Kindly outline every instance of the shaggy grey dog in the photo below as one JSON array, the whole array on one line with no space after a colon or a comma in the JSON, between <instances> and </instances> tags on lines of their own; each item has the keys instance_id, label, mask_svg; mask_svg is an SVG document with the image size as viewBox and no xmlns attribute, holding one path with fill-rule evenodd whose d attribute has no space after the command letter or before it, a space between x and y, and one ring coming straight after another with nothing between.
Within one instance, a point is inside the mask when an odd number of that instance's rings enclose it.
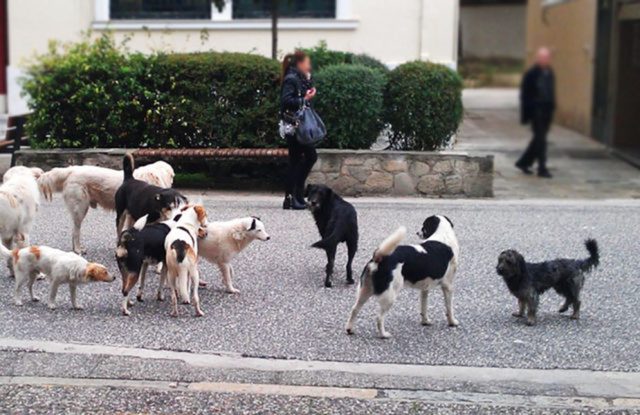
<instances>
[{"instance_id":1,"label":"shaggy grey dog","mask_svg":"<svg viewBox=\"0 0 640 415\"><path fill-rule=\"evenodd\" d=\"M581 305L580 294L584 284L585 274L599 265L599 252L597 242L590 238L584 243L590 255L589 258L580 260L568 259L559 259L537 263L528 263L520 253L514 250L503 251L498 257L497 273L502 276L510 291L518 300L519 310L512 314L517 317L523 317L526 310L527 316L527 325L536 325L536 316L539 300L539 295L552 288L559 294L565 297L565 302L559 310L560 313L566 312L571 304L573 310L572 319L578 319Z\"/></svg>"}]
</instances>

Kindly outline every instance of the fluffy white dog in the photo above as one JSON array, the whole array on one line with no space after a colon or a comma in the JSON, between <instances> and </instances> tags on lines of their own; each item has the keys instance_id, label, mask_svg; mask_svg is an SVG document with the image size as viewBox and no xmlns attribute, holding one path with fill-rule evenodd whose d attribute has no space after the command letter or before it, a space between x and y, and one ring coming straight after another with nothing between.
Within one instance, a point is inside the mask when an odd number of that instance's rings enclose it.
<instances>
[{"instance_id":1,"label":"fluffy white dog","mask_svg":"<svg viewBox=\"0 0 640 415\"><path fill-rule=\"evenodd\" d=\"M80 254L84 251L80 242L80 232L82 223L90 207L95 209L99 206L107 210L115 210L115 193L122 184L123 180L123 171L114 170L95 166L72 166L63 168L55 168L39 176L38 182L41 192L47 200L51 201L53 193L62 192L66 206L72 217L73 223L72 245L73 251ZM162 161L138 168L134 172L134 177L154 185L168 188L172 186L174 176L174 172L170 165Z\"/></svg>"},{"instance_id":2,"label":"fluffy white dog","mask_svg":"<svg viewBox=\"0 0 640 415\"><path fill-rule=\"evenodd\" d=\"M30 233L35 215L40 202L40 195L36 179L42 175L43 171L38 168L28 168L21 165L8 169L3 178L3 182L0 188L0 236L2 244L10 250L15 246L28 246Z\"/></svg>"},{"instance_id":3,"label":"fluffy white dog","mask_svg":"<svg viewBox=\"0 0 640 415\"><path fill-rule=\"evenodd\" d=\"M70 288L71 300L74 309L81 309L76 298L76 289L78 285L93 282L111 282L115 279L103 265L89 262L75 253L66 252L43 246L31 246L11 251L4 246L0 246L0 254L6 258L12 258L13 265L15 272L15 288L14 297L16 305L22 305L20 294L22 287L27 284L32 301L40 301L33 293L33 283L40 272L46 275L50 280L51 284L48 302L49 309L54 309L57 291L60 284L68 284Z\"/></svg>"},{"instance_id":4,"label":"fluffy white dog","mask_svg":"<svg viewBox=\"0 0 640 415\"><path fill-rule=\"evenodd\" d=\"M233 287L232 280L234 273L231 263L234 257L247 247L250 243L257 239L265 242L271 238L266 232L263 222L258 217L246 217L223 222L210 222L207 227L207 236L198 240L199 255L211 263L217 265L221 273L224 285L228 293L237 293L240 291Z\"/></svg>"}]
</instances>

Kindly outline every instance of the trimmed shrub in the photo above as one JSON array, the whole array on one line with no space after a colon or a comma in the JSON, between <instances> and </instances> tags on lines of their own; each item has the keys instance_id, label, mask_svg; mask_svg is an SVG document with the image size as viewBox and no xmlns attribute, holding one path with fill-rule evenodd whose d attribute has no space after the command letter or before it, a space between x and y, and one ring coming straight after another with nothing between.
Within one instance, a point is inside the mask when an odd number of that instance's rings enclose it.
<instances>
[{"instance_id":1,"label":"trimmed shrub","mask_svg":"<svg viewBox=\"0 0 640 415\"><path fill-rule=\"evenodd\" d=\"M389 72L389 68L383 63L379 60L369 55L365 54L357 54L352 57L352 64L362 65L374 69L378 70L386 74Z\"/></svg>"},{"instance_id":2,"label":"trimmed shrub","mask_svg":"<svg viewBox=\"0 0 640 415\"><path fill-rule=\"evenodd\" d=\"M68 147L136 147L144 140L146 127L145 118L146 109L144 102L157 100L156 91L149 91L140 80L145 76L145 58L140 55L126 56L116 48L110 38L105 36L91 43L85 42L75 44L61 51L57 46L52 44L48 54L40 57L39 63L29 69L23 84L29 106L34 110L27 124L31 147L39 148Z\"/></svg>"},{"instance_id":3,"label":"trimmed shrub","mask_svg":"<svg viewBox=\"0 0 640 415\"><path fill-rule=\"evenodd\" d=\"M463 111L461 95L462 87L462 79L456 72L442 65L424 62L416 61L400 65L388 74L388 79L385 94L385 121L389 123L393 131L390 140L392 146L397 149L408 150L435 150L443 147L457 131L463 115Z\"/></svg>"},{"instance_id":4,"label":"trimmed shrub","mask_svg":"<svg viewBox=\"0 0 640 415\"><path fill-rule=\"evenodd\" d=\"M236 53L163 54L154 58L155 66L156 89L169 92L155 113L150 114L150 127L154 138L150 145L164 147L275 147L281 144L277 131L279 95L279 67L277 62L260 56Z\"/></svg>"},{"instance_id":5,"label":"trimmed shrub","mask_svg":"<svg viewBox=\"0 0 640 415\"><path fill-rule=\"evenodd\" d=\"M345 64L328 66L317 73L315 79L318 90L318 94L315 100L315 107L327 126L327 140L323 143L324 147L347 149L368 149L376 140L382 127L383 105L383 97L385 81L385 76L379 71L360 65L350 65Z\"/></svg>"},{"instance_id":6,"label":"trimmed shrub","mask_svg":"<svg viewBox=\"0 0 640 415\"><path fill-rule=\"evenodd\" d=\"M61 49L52 47L48 54L40 57L37 63L29 68L23 83L29 105L34 110L27 126L32 146L39 148L69 147L74 148L113 147L275 147L281 145L277 132L279 89L279 67L277 62L260 56L231 53L211 53L144 56L140 54L127 54L118 49L111 38L106 35L93 42L86 41Z\"/></svg>"},{"instance_id":7,"label":"trimmed shrub","mask_svg":"<svg viewBox=\"0 0 640 415\"><path fill-rule=\"evenodd\" d=\"M324 68L332 65L347 64L354 64L366 66L387 73L388 69L384 63L366 54L355 54L348 52L339 51L328 49L326 42L321 41L318 45L312 48L303 49L311 59L314 69L318 71Z\"/></svg>"}]
</instances>

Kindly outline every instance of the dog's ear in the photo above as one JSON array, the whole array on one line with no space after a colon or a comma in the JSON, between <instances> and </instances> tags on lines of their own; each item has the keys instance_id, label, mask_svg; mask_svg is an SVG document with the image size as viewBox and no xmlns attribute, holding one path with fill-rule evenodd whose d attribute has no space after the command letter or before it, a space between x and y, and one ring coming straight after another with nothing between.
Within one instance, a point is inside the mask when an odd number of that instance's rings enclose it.
<instances>
[{"instance_id":1,"label":"dog's ear","mask_svg":"<svg viewBox=\"0 0 640 415\"><path fill-rule=\"evenodd\" d=\"M423 238L427 239L437 231L440 221L440 220L437 216L433 215L424 220L422 231L423 231Z\"/></svg>"},{"instance_id":2,"label":"dog's ear","mask_svg":"<svg viewBox=\"0 0 640 415\"><path fill-rule=\"evenodd\" d=\"M249 228L246 230L251 231L252 231L256 229L257 224L256 223L256 218L252 218Z\"/></svg>"},{"instance_id":3,"label":"dog's ear","mask_svg":"<svg viewBox=\"0 0 640 415\"><path fill-rule=\"evenodd\" d=\"M141 231L146 225L148 219L148 215L145 215L140 218L134 223L133 228L139 231Z\"/></svg>"},{"instance_id":4,"label":"dog's ear","mask_svg":"<svg viewBox=\"0 0 640 415\"><path fill-rule=\"evenodd\" d=\"M442 216L448 221L451 226L451 228L454 228L454 226L451 220L445 215Z\"/></svg>"}]
</instances>

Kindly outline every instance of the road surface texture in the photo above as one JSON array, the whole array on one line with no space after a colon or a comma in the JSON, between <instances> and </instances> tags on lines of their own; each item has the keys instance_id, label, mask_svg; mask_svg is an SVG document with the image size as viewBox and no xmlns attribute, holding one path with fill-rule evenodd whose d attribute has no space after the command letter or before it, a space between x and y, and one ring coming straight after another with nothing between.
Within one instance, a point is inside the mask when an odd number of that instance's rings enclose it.
<instances>
[{"instance_id":1,"label":"road surface texture","mask_svg":"<svg viewBox=\"0 0 640 415\"><path fill-rule=\"evenodd\" d=\"M263 218L272 241L256 242L235 260L235 283L241 294L224 293L217 269L203 263L200 270L210 286L200 291L205 317L195 319L191 306L182 305L180 318L170 318L168 302L155 302L156 274L149 273L144 303L136 303L129 318L120 314L120 280L114 258L115 220L113 212L91 211L82 229L88 259L104 263L119 278L113 283L82 286L78 292L83 311L72 311L67 287L59 288L57 311L49 311L43 302L16 307L12 302L13 282L3 267L0 275L0 397L7 412L14 412L27 402L36 410L56 402L60 409L67 403L73 411L144 411L173 413L187 411L193 405L203 411L273 413L279 405L287 405L291 412L321 412L360 413L440 411L444 413L519 412L530 406L553 412L586 408L594 411L637 408L640 397L640 292L637 259L640 224L640 203L633 201L512 201L448 201L405 199L352 199L359 213L360 247L353 269L357 276L379 242L401 224L409 228L408 242L419 242L414 233L429 214L440 213L452 218L461 247L461 265L456 277L455 308L460 327L447 327L441 291L430 294L431 327L420 326L418 291L405 289L388 315L387 328L394 336L386 341L377 338L373 321L378 307L373 300L363 308L352 337L342 329L355 296L355 288L344 283L345 248L339 248L333 289L323 288L325 253L308 247L319 238L310 213L280 210L278 198L218 194L190 195L192 200L201 197L213 221L253 214ZM499 252L514 247L532 261L562 257L581 258L587 255L582 241L595 236L601 248L601 266L586 278L581 319L575 322L557 312L563 300L552 291L542 297L538 326L530 327L510 315L517 305L494 270ZM365 395L278 393L220 387L176 387L153 384L134 400L139 384L74 384L71 380L92 378L165 382L216 382L356 388L363 388ZM31 242L70 250L71 222L59 196L40 207ZM182 356L145 356L147 352L196 354L200 360L185 367ZM46 299L48 282L36 281L36 294ZM94 350L72 350L72 344L100 346ZM323 364L353 369L326 372ZM531 393L545 397L532 403L523 398ZM52 387L47 386L49 377L61 379ZM278 365L299 364L296 370ZM231 359L230 363L219 363L216 358ZM585 381L585 390L573 385ZM605 378L590 378L603 371ZM413 389L423 394L409 395ZM553 401L558 394L563 402Z\"/></svg>"}]
</instances>

